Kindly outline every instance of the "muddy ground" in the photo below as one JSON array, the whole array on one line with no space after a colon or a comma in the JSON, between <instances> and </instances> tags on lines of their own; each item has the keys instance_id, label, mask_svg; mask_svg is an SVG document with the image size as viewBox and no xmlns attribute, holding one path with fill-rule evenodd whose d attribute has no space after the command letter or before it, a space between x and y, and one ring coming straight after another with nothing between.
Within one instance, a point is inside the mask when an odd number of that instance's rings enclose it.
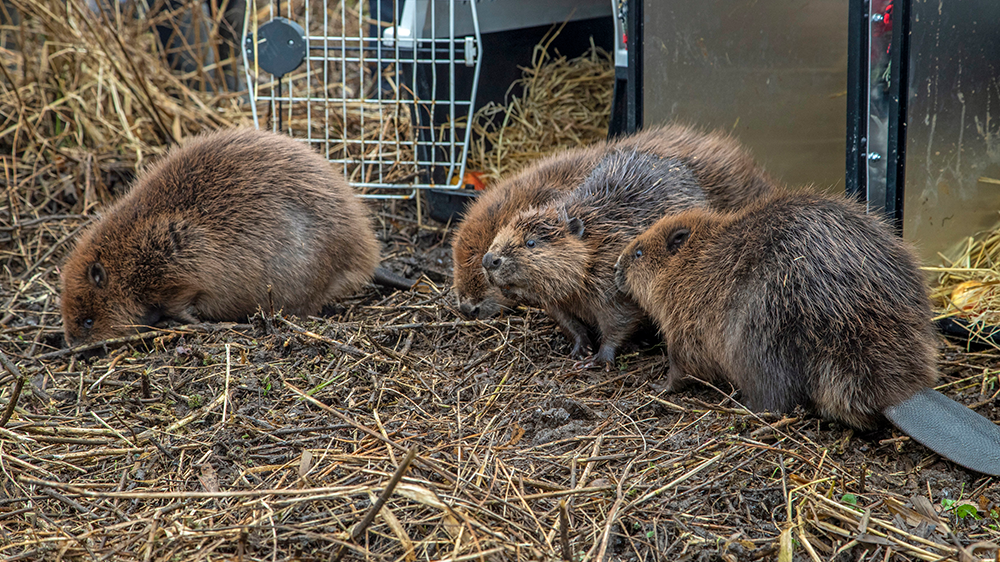
<instances>
[{"instance_id":1,"label":"muddy ground","mask_svg":"<svg viewBox=\"0 0 1000 562\"><path fill-rule=\"evenodd\" d=\"M653 340L631 345L612 371L576 368L566 340L540 310L521 309L491 321L472 321L459 316L450 289L450 227L418 215L413 202L373 203L388 265L400 273L424 279L416 291L400 292L374 286L325 310L322 317L294 318L263 311L246 324L175 325L75 355L63 348L58 307L58 266L85 218L53 194L0 225L3 312L0 347L27 379L11 418L0 431L0 557L13 560L406 560L964 560L996 557L986 541L1000 542L997 481L958 467L888 427L862 434L803 411L790 416L756 415L743 410L733 389L694 383L673 393L661 388L665 350ZM1000 356L994 351L969 351L942 340L941 391L998 421ZM0 405L9 404L16 379L4 372ZM373 520L361 523L387 486L392 492ZM400 467L403 479L389 484Z\"/></svg>"}]
</instances>

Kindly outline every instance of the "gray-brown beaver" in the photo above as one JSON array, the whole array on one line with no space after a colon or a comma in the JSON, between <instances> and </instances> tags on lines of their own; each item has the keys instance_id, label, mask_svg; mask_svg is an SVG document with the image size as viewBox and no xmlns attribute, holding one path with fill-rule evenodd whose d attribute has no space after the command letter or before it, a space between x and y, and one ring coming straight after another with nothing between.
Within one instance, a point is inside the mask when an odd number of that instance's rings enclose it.
<instances>
[{"instance_id":1,"label":"gray-brown beaver","mask_svg":"<svg viewBox=\"0 0 1000 562\"><path fill-rule=\"evenodd\" d=\"M290 314L313 314L329 301L357 290L370 279L379 260L379 247L365 206L325 159L302 143L284 135L244 128L224 130L201 135L173 149L139 178L130 191L104 212L103 217L83 234L62 269L61 305L66 341L71 345L135 332L137 326L149 326L166 317L183 321L244 319L268 303L268 285L272 287L274 307Z\"/></svg>"},{"instance_id":2,"label":"gray-brown beaver","mask_svg":"<svg viewBox=\"0 0 1000 562\"><path fill-rule=\"evenodd\" d=\"M462 313L472 317L485 318L495 316L503 307L517 304L488 284L482 269L482 259L498 231L523 210L546 205L578 187L604 157L616 150L632 150L680 160L690 169L708 195L710 205L719 209L733 209L773 191L774 183L737 141L721 133L704 133L692 127L675 124L649 128L631 136L586 147L567 150L540 160L485 191L467 210L453 241L454 287Z\"/></svg>"},{"instance_id":3,"label":"gray-brown beaver","mask_svg":"<svg viewBox=\"0 0 1000 562\"><path fill-rule=\"evenodd\" d=\"M988 420L929 388L939 378L935 366L936 344L926 286L913 251L880 220L866 214L861 206L844 198L804 194L782 194L732 214L697 208L663 218L625 247L616 266L616 279L657 322L669 353L668 385L673 385L686 374L710 381L724 380L742 390L742 401L751 409L785 413L797 405L809 405L822 415L859 428L873 428L885 416L913 438L954 461L981 472L1000 474L1000 431Z\"/></svg>"},{"instance_id":4,"label":"gray-brown beaver","mask_svg":"<svg viewBox=\"0 0 1000 562\"><path fill-rule=\"evenodd\" d=\"M633 300L615 286L614 265L625 244L663 215L706 204L706 197L692 170L678 160L630 150L620 149L605 157L580 187L558 202L522 212L498 232L482 262L488 281L514 300L544 308L557 322L573 343L572 356L580 358L593 347L588 332L591 326L599 331L601 344L594 359L609 364L613 363L617 349L639 326L645 316Z\"/></svg>"}]
</instances>

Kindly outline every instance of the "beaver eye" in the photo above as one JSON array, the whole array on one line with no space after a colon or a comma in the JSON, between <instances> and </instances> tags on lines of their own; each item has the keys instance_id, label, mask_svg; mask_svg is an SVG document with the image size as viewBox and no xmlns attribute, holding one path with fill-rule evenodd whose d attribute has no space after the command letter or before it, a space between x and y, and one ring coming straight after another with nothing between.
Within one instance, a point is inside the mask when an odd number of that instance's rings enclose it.
<instances>
[{"instance_id":1,"label":"beaver eye","mask_svg":"<svg viewBox=\"0 0 1000 562\"><path fill-rule=\"evenodd\" d=\"M644 255L643 254L642 250L637 248L634 253L635 258L640 258Z\"/></svg>"},{"instance_id":2,"label":"beaver eye","mask_svg":"<svg viewBox=\"0 0 1000 562\"><path fill-rule=\"evenodd\" d=\"M91 329L94 323L94 319L88 318L84 320L81 324L84 329Z\"/></svg>"},{"instance_id":3,"label":"beaver eye","mask_svg":"<svg viewBox=\"0 0 1000 562\"><path fill-rule=\"evenodd\" d=\"M528 248L532 248L535 247L536 243L536 241L534 239L530 239L526 241L525 244Z\"/></svg>"}]
</instances>

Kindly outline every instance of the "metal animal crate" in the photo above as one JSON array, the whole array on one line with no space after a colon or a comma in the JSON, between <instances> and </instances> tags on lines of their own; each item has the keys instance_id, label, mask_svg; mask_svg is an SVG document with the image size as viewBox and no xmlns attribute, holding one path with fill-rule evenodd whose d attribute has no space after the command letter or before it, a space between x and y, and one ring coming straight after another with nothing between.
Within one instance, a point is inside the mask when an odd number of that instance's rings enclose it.
<instances>
[{"instance_id":1,"label":"metal animal crate","mask_svg":"<svg viewBox=\"0 0 1000 562\"><path fill-rule=\"evenodd\" d=\"M245 12L243 54L255 126L286 133L313 145L332 162L343 165L346 179L370 198L412 198L416 188L459 187L464 174L481 57L481 42L476 3L463 0L271 0Z\"/></svg>"}]
</instances>

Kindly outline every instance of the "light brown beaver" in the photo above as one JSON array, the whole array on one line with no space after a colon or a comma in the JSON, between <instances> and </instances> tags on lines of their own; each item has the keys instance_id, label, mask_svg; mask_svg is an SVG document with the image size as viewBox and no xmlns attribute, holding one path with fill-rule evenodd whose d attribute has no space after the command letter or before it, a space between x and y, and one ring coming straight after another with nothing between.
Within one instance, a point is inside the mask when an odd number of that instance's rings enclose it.
<instances>
[{"instance_id":1,"label":"light brown beaver","mask_svg":"<svg viewBox=\"0 0 1000 562\"><path fill-rule=\"evenodd\" d=\"M587 330L592 327L599 331L601 344L594 359L609 364L613 364L617 348L641 325L644 315L631 298L616 287L613 265L626 244L663 215L706 204L706 197L693 172L677 159L661 158L655 155L620 149L605 157L579 188L558 202L521 213L500 230L482 261L489 283L502 289L504 295L515 300L544 308L557 322L573 343L571 354L578 359L593 349Z\"/></svg>"},{"instance_id":2,"label":"light brown beaver","mask_svg":"<svg viewBox=\"0 0 1000 562\"><path fill-rule=\"evenodd\" d=\"M482 259L498 231L521 211L550 203L579 186L603 158L615 150L628 149L680 160L691 170L707 194L710 206L723 210L734 209L773 191L775 184L738 142L722 133L704 133L692 127L674 124L649 128L631 136L582 148L572 149L542 159L484 192L467 210L453 241L454 287L462 313L472 317L485 318L495 316L503 307L518 304L502 296L501 292L487 283L482 268Z\"/></svg>"},{"instance_id":3,"label":"light brown beaver","mask_svg":"<svg viewBox=\"0 0 1000 562\"><path fill-rule=\"evenodd\" d=\"M785 413L797 405L810 406L824 416L864 430L875 426L885 417L919 442L963 466L989 474L1000 474L1000 430L990 421L930 388L939 377L935 367L936 341L925 283L913 251L883 221L866 214L861 205L843 198L805 194L782 194L733 214L696 209L665 217L625 247L616 268L616 279L657 322L671 358L667 381L671 386L687 374L707 381L727 381L742 391L742 400L750 409Z\"/></svg>"},{"instance_id":4,"label":"light brown beaver","mask_svg":"<svg viewBox=\"0 0 1000 562\"><path fill-rule=\"evenodd\" d=\"M229 129L201 135L173 149L139 178L128 193L106 210L99 222L84 232L63 267L61 305L66 341L71 345L136 332L136 326L149 326L166 317L183 321L244 319L268 302L268 286L272 286L274 307L290 314L313 314L329 301L357 290L372 277L380 252L367 211L344 180L325 159L304 144L284 135L251 129Z\"/></svg>"},{"instance_id":5,"label":"light brown beaver","mask_svg":"<svg viewBox=\"0 0 1000 562\"><path fill-rule=\"evenodd\" d=\"M453 284L458 300L459 309L464 315L475 318L489 318L499 313L502 309L517 304L502 295L497 288L489 286L482 270L482 258L499 229L523 210L544 205L562 196L579 185L600 159L605 149L602 145L571 149L542 159L517 174L506 178L480 195L468 208L452 242L454 279Z\"/></svg>"}]
</instances>

